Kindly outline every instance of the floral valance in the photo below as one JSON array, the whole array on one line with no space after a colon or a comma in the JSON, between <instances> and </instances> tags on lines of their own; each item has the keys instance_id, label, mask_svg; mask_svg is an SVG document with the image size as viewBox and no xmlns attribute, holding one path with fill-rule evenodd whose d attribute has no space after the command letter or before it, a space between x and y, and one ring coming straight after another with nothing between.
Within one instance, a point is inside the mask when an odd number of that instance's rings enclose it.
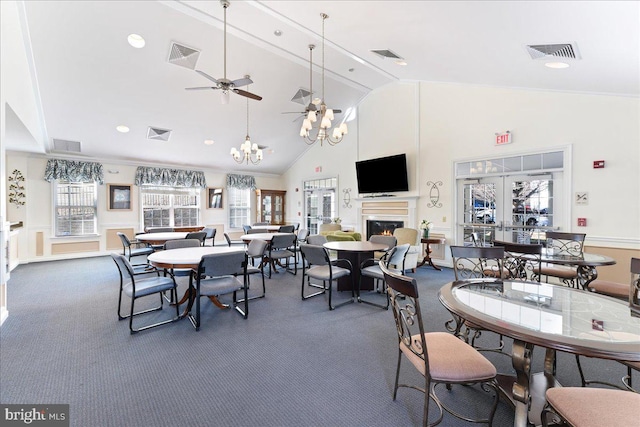
<instances>
[{"instance_id":1,"label":"floral valance","mask_svg":"<svg viewBox=\"0 0 640 427\"><path fill-rule=\"evenodd\" d=\"M231 188L244 189L249 189L253 190L257 188L255 180L255 177L247 175L227 174L227 187Z\"/></svg>"},{"instance_id":2,"label":"floral valance","mask_svg":"<svg viewBox=\"0 0 640 427\"><path fill-rule=\"evenodd\" d=\"M136 169L135 185L157 185L179 187L193 187L206 188L206 181L203 171L193 171L153 167L143 167L141 166Z\"/></svg>"},{"instance_id":3,"label":"floral valance","mask_svg":"<svg viewBox=\"0 0 640 427\"><path fill-rule=\"evenodd\" d=\"M44 178L48 183L56 180L74 182L96 182L100 184L104 184L104 174L102 164L93 162L77 161L58 159L49 159L46 166Z\"/></svg>"}]
</instances>

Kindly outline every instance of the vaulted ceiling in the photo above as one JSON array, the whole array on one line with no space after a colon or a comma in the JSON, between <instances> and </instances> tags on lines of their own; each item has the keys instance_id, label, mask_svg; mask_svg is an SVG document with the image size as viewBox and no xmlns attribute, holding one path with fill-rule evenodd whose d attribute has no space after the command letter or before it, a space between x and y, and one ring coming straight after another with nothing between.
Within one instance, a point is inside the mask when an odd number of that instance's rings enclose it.
<instances>
[{"instance_id":1,"label":"vaulted ceiling","mask_svg":"<svg viewBox=\"0 0 640 427\"><path fill-rule=\"evenodd\" d=\"M219 80L224 74L223 6L217 1L24 1L26 40L33 59L46 140L27 143L25 138L7 138L7 149L59 154L52 140L80 142L80 156L124 162L281 174L309 148L298 136L302 114L282 114L303 111L310 98L293 101L300 89L310 90L309 44L315 44L312 83L315 96L322 96L322 12L330 16L325 22L325 64L324 97L328 106L344 111L333 121L339 123L371 90L400 80L441 82L638 97L640 93L640 2L629 1L232 1L227 11L227 78L234 80L249 74L254 83L241 89L263 96L263 101L249 100L249 132L252 141L266 147L260 165L237 165L229 154L231 147L239 148L247 132L247 98L232 93L228 104L222 105L220 91L208 90L188 91L184 88L213 85L192 68L199 69ZM549 58L534 59L528 45L570 44L577 58L564 60L571 66L565 69L549 69L544 64ZM168 61L174 43L200 52L196 61L190 56L190 68ZM18 118L8 109L7 136L23 134ZM148 139L148 127L171 130L169 141ZM389 50L406 61L406 66L375 54L371 50ZM140 34L147 43L139 50L126 43L131 33ZM118 133L117 125L129 126L129 133Z\"/></svg>"}]
</instances>

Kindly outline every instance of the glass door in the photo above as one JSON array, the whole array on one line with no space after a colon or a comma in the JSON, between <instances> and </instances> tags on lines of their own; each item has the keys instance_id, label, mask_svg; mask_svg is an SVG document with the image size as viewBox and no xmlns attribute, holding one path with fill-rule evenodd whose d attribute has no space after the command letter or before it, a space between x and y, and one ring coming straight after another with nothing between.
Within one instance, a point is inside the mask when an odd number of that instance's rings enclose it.
<instances>
[{"instance_id":1,"label":"glass door","mask_svg":"<svg viewBox=\"0 0 640 427\"><path fill-rule=\"evenodd\" d=\"M305 198L306 202L305 211L306 216L305 221L306 227L311 235L318 234L319 224L330 223L335 216L335 191L332 189L320 189L316 190L309 190L305 191Z\"/></svg>"}]
</instances>

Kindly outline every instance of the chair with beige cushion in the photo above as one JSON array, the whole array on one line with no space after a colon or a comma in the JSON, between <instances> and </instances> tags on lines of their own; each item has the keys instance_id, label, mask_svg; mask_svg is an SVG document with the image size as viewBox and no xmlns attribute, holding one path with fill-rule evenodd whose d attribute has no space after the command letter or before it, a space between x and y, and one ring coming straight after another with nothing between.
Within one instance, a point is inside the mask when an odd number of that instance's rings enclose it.
<instances>
[{"instance_id":1,"label":"chair with beige cushion","mask_svg":"<svg viewBox=\"0 0 640 427\"><path fill-rule=\"evenodd\" d=\"M629 391L615 390L596 388L566 387L556 387L546 390L546 396L547 404L542 413L542 426L549 426L549 416L560 417L561 425L566 425L574 427L600 427L605 426L628 427L637 427L640 422L638 411L640 407L640 394ZM555 421L553 425L557 425Z\"/></svg>"},{"instance_id":2,"label":"chair with beige cushion","mask_svg":"<svg viewBox=\"0 0 640 427\"><path fill-rule=\"evenodd\" d=\"M393 397L395 401L399 387L411 388L424 392L424 397L422 426L438 424L443 418L443 410L460 419L491 425L498 401L498 389L496 381L496 369L492 363L471 346L451 334L443 332L425 332L416 279L391 272L381 264L395 321L398 341L398 358ZM441 402L436 393L436 387L443 383L453 397L452 385L460 385L466 388L480 384L479 394L492 392L492 399L486 399L490 408L488 416L484 419L472 419L453 410ZM415 386L415 380L399 384L399 379L403 355L422 376L424 387ZM429 405L432 399L439 411L439 417L429 425Z\"/></svg>"},{"instance_id":3,"label":"chair with beige cushion","mask_svg":"<svg viewBox=\"0 0 640 427\"><path fill-rule=\"evenodd\" d=\"M407 244L407 242L410 246L405 258L405 271L408 270L415 272L422 249L419 243L419 238L418 240L419 233L417 229L401 227L394 229L393 235L397 240L397 245Z\"/></svg>"}]
</instances>

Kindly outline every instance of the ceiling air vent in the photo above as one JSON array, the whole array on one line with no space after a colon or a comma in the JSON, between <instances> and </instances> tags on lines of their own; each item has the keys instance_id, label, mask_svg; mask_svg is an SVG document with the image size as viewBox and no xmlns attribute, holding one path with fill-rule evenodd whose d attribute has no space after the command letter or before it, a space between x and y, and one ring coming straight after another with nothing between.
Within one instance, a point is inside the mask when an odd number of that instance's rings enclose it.
<instances>
[{"instance_id":1,"label":"ceiling air vent","mask_svg":"<svg viewBox=\"0 0 640 427\"><path fill-rule=\"evenodd\" d=\"M53 138L53 150L58 151L64 152L68 152L81 153L81 142L77 141L73 141L58 139Z\"/></svg>"},{"instance_id":2,"label":"ceiling air vent","mask_svg":"<svg viewBox=\"0 0 640 427\"><path fill-rule=\"evenodd\" d=\"M170 130L151 127L148 127L147 135L147 139L164 141L168 141L170 137L172 131Z\"/></svg>"},{"instance_id":3,"label":"ceiling air vent","mask_svg":"<svg viewBox=\"0 0 640 427\"><path fill-rule=\"evenodd\" d=\"M388 49L379 49L377 50L371 50L371 52L379 56L384 59L385 58L397 59L401 59L403 58L392 51Z\"/></svg>"},{"instance_id":4,"label":"ceiling air vent","mask_svg":"<svg viewBox=\"0 0 640 427\"><path fill-rule=\"evenodd\" d=\"M561 44L549 44L527 45L526 48L532 59L548 58L553 57L553 58L574 59L581 59L576 45L569 43L563 43Z\"/></svg>"},{"instance_id":5,"label":"ceiling air vent","mask_svg":"<svg viewBox=\"0 0 640 427\"><path fill-rule=\"evenodd\" d=\"M311 92L305 89L301 88L294 94L294 95L291 99L291 101L305 106L309 103L309 99L311 95Z\"/></svg>"},{"instance_id":6,"label":"ceiling air vent","mask_svg":"<svg viewBox=\"0 0 640 427\"><path fill-rule=\"evenodd\" d=\"M177 43L173 41L171 44L168 61L168 62L177 65L194 70L197 62L199 58L200 51Z\"/></svg>"}]
</instances>

